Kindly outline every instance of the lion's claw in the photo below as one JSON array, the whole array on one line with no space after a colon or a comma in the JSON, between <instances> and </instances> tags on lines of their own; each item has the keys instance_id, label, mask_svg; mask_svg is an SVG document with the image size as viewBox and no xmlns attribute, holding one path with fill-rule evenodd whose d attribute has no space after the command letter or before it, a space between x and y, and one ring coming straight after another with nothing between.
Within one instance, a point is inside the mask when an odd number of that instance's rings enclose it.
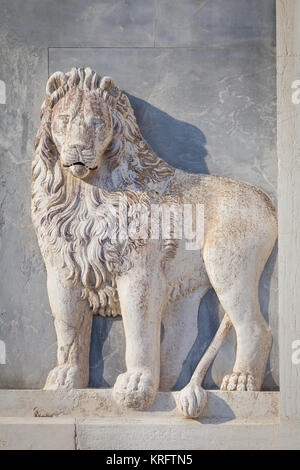
<instances>
[{"instance_id":1,"label":"lion's claw","mask_svg":"<svg viewBox=\"0 0 300 470\"><path fill-rule=\"evenodd\" d=\"M256 390L254 377L251 374L238 372L233 372L233 373L224 377L221 385L220 390L225 391L252 391Z\"/></svg>"},{"instance_id":2,"label":"lion's claw","mask_svg":"<svg viewBox=\"0 0 300 470\"><path fill-rule=\"evenodd\" d=\"M82 373L78 367L69 365L60 365L51 370L48 375L44 388L46 390L59 390L57 389L70 390L76 388L84 388L87 384L83 380Z\"/></svg>"},{"instance_id":3,"label":"lion's claw","mask_svg":"<svg viewBox=\"0 0 300 470\"><path fill-rule=\"evenodd\" d=\"M157 390L157 386L155 386L153 377L150 371L146 370L129 372L131 371L119 375L113 389L113 394L116 401L127 408L133 408L137 410L143 410L148 408L153 402L156 396Z\"/></svg>"}]
</instances>

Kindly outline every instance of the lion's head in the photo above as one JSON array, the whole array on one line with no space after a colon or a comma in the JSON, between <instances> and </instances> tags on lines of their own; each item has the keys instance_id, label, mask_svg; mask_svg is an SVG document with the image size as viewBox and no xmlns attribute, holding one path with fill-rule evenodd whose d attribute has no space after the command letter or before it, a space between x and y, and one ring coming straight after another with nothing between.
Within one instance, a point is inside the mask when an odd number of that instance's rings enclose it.
<instances>
[{"instance_id":1,"label":"lion's head","mask_svg":"<svg viewBox=\"0 0 300 470\"><path fill-rule=\"evenodd\" d=\"M105 152L112 139L113 133L113 127L110 106L103 100L99 99L98 90L94 90L90 92L84 91L79 88L74 88L61 99L53 108L52 115L51 129L53 140L59 153L61 162L64 168L69 168L75 177L86 178L92 172L101 167L102 159Z\"/></svg>"},{"instance_id":2,"label":"lion's head","mask_svg":"<svg viewBox=\"0 0 300 470\"><path fill-rule=\"evenodd\" d=\"M46 97L41 110L41 124L36 143L37 148L46 132L48 142L52 150L51 160L59 160L62 167L71 172L73 176L94 184L97 180L105 178L110 180L114 189L126 189L130 186L134 189L143 190L160 183L164 183L166 179L174 174L174 169L158 157L144 140L141 135L131 106L127 97L114 83L110 77L101 77L89 68L74 68L68 73L56 72L49 78L46 88Z\"/></svg>"},{"instance_id":3,"label":"lion's head","mask_svg":"<svg viewBox=\"0 0 300 470\"><path fill-rule=\"evenodd\" d=\"M101 77L89 68L74 68L68 73L56 72L49 78L46 88L46 97L41 109L41 122L36 141L36 150L32 174L32 217L38 236L42 252L45 257L51 251L61 254L63 266L67 268L74 284L82 283L82 296L88 299L94 311L99 312L103 308L113 314L119 313L117 297L114 285L114 275L127 263L131 245L128 240L121 244L113 243L109 235L114 224L114 213L109 208L116 206L121 197L133 206L138 200L148 205L147 194L149 190L159 191L173 174L175 170L159 158L142 138L131 106L127 97L113 82L109 77Z\"/></svg>"}]
</instances>

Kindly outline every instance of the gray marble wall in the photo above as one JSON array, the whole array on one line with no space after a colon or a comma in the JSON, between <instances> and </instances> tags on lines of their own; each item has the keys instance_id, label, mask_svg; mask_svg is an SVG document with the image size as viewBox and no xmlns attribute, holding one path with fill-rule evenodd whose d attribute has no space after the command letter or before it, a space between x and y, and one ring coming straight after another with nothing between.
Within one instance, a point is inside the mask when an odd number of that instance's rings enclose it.
<instances>
[{"instance_id":1,"label":"gray marble wall","mask_svg":"<svg viewBox=\"0 0 300 470\"><path fill-rule=\"evenodd\" d=\"M1 0L1 25L0 78L6 85L6 104L1 104L0 143L1 160L0 185L0 245L1 267L0 292L0 339L6 342L7 363L0 366L0 388L38 388L42 386L48 371L55 363L56 341L46 289L46 275L30 218L30 173L34 138L38 124L39 111L48 75L57 70L67 71L73 66L90 66L101 74L111 75L128 94L134 108L143 135L159 155L177 168L234 177L257 185L276 200L277 161L276 156L275 10L275 0L25 0ZM94 317L90 363L90 386L95 387L112 386L117 375L124 370L124 338L122 320ZM264 382L264 389L278 389L277 287L276 250L274 250L264 272L260 285L261 309L275 334ZM199 309L199 334L188 355L177 383L177 389L185 384L215 332L222 313L215 295L211 290L204 298ZM215 387L234 361L235 339L233 332L219 353L206 379L206 386Z\"/></svg>"}]
</instances>

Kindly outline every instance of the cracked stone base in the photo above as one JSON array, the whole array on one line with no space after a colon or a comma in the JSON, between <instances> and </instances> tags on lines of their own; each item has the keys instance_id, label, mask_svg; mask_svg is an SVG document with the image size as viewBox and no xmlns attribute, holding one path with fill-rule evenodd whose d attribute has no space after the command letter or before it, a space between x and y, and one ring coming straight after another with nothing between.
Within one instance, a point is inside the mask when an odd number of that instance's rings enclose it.
<instances>
[{"instance_id":1,"label":"cracked stone base","mask_svg":"<svg viewBox=\"0 0 300 470\"><path fill-rule=\"evenodd\" d=\"M180 416L176 408L176 392L168 393L159 392L154 405L147 411L137 411L121 409L112 398L112 389L84 389L67 392L38 390L0 390L0 449L103 449L107 450L130 449L219 449L278 448L291 445L293 441L287 438L283 442L279 425L279 392L234 392L208 391L208 402L201 418L196 420L186 419ZM295 432L294 436L300 435Z\"/></svg>"}]
</instances>

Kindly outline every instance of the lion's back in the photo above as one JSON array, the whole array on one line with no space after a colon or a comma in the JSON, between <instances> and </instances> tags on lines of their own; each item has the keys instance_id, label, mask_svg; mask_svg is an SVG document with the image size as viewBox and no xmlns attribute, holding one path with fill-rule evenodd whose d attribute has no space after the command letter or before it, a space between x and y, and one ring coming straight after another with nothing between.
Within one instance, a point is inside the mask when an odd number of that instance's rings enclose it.
<instances>
[{"instance_id":1,"label":"lion's back","mask_svg":"<svg viewBox=\"0 0 300 470\"><path fill-rule=\"evenodd\" d=\"M274 204L268 195L258 188L248 183L221 176L189 173L177 170L167 189L168 194L175 194L181 197L184 203L199 204L203 204L204 208L205 223L207 231L212 226L218 224L223 225L227 223L239 225L243 223L256 228L260 231L269 230L273 233L277 230L277 216Z\"/></svg>"}]
</instances>

